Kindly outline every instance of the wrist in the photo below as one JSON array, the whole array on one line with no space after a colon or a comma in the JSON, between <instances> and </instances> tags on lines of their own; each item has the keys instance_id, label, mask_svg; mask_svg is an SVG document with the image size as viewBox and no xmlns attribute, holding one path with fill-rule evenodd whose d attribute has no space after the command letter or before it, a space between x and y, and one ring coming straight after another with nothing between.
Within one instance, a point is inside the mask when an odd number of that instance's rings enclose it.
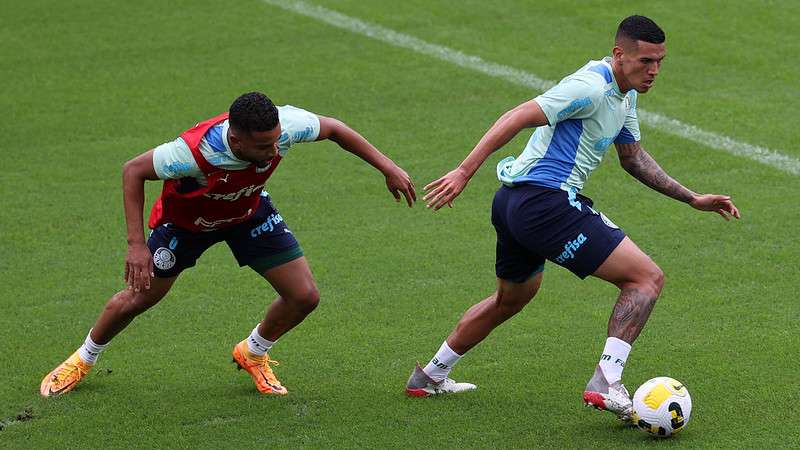
<instances>
[{"instance_id":1,"label":"wrist","mask_svg":"<svg viewBox=\"0 0 800 450\"><path fill-rule=\"evenodd\" d=\"M145 244L145 242L143 238L128 238L127 240L128 246L146 245Z\"/></svg>"},{"instance_id":2,"label":"wrist","mask_svg":"<svg viewBox=\"0 0 800 450\"><path fill-rule=\"evenodd\" d=\"M466 179L469 179L474 174L474 170L471 170L466 167L462 165L460 165L454 170Z\"/></svg>"}]
</instances>

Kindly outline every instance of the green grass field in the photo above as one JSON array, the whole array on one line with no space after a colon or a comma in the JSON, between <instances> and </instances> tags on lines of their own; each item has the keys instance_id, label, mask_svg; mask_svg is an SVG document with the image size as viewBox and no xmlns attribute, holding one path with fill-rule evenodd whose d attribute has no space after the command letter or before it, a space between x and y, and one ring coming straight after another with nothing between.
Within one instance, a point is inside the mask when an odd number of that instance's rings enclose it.
<instances>
[{"instance_id":1,"label":"green grass field","mask_svg":"<svg viewBox=\"0 0 800 450\"><path fill-rule=\"evenodd\" d=\"M290 104L347 121L410 173L419 188L457 165L498 115L540 92L353 33L257 0L228 3L202 1L76 2L2 0L0 64L3 152L0 191L0 293L0 448L206 447L583 448L671 447L772 448L800 446L798 262L799 176L690 141L642 124L643 144L670 174L695 191L732 194L743 219L731 224L710 213L700 213L647 189L621 170L612 149L584 192L665 270L666 288L628 361L624 380L631 390L652 376L669 375L684 382L694 398L693 416L684 433L663 442L617 423L610 414L583 409L580 395L602 349L616 289L599 280L580 280L550 263L538 298L461 360L452 377L476 383L479 390L459 396L423 400L406 398L401 389L416 360L427 362L466 308L494 290L494 234L489 218L496 161L519 152L530 134L524 133L490 158L452 209L433 213L418 203L412 210L393 203L378 172L330 143L298 144L266 186L305 250L323 297L319 309L275 346L276 372L291 392L287 398L259 397L249 378L230 363L229 351L259 320L275 292L249 269L238 269L226 246L213 247L158 306L141 316L111 344L87 379L71 394L50 400L38 397L40 379L79 346L108 297L121 288L125 242L120 173L124 161L175 136L198 121L225 110L236 96L249 90L264 90L277 104ZM554 81L610 51L615 26L633 12L653 17L667 32L668 57L653 91L640 99L640 107L733 139L799 158L797 121L790 113L800 95L797 33L791 24L800 12L796 1L631 2L490 2L310 0L343 14ZM148 206L161 186L150 182Z\"/></svg>"}]
</instances>

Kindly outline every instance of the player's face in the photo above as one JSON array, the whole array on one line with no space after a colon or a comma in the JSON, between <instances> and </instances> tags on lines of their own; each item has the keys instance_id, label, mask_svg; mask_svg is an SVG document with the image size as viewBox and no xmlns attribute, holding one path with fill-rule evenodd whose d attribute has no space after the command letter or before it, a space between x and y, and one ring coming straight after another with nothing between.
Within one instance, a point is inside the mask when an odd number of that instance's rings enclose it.
<instances>
[{"instance_id":1,"label":"player's face","mask_svg":"<svg viewBox=\"0 0 800 450\"><path fill-rule=\"evenodd\" d=\"M666 51L664 43L656 44L643 41L637 41L632 45L626 45L624 50L615 46L614 53L619 59L622 70L626 88L625 91L633 89L640 93L646 93L652 87L659 72L661 64L666 55ZM621 84L620 88L624 88Z\"/></svg>"},{"instance_id":2,"label":"player's face","mask_svg":"<svg viewBox=\"0 0 800 450\"><path fill-rule=\"evenodd\" d=\"M240 133L230 129L230 142L231 150L237 158L254 163L264 163L270 160L276 156L278 152L278 143L281 133L281 127L279 123L275 128L269 131L256 131L249 133Z\"/></svg>"}]
</instances>

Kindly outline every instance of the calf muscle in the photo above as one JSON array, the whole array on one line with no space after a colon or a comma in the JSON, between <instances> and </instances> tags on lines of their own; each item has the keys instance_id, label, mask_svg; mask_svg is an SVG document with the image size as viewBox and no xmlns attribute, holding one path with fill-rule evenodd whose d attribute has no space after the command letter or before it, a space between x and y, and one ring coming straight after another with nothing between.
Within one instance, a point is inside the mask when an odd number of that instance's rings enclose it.
<instances>
[{"instance_id":1,"label":"calf muscle","mask_svg":"<svg viewBox=\"0 0 800 450\"><path fill-rule=\"evenodd\" d=\"M638 336L647 321L656 301L657 297L654 293L640 290L635 288L623 288L615 305L608 324L608 336L617 338L629 343L633 343Z\"/></svg>"}]
</instances>

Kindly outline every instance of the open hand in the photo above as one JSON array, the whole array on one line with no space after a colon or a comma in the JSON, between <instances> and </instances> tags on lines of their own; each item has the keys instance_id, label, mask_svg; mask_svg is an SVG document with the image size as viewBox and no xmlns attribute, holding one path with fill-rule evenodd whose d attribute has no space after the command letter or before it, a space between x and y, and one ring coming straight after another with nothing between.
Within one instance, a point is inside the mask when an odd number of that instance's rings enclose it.
<instances>
[{"instance_id":1,"label":"open hand","mask_svg":"<svg viewBox=\"0 0 800 450\"><path fill-rule=\"evenodd\" d=\"M741 218L738 210L731 200L730 196L711 194L698 194L694 198L689 204L694 208L703 211L710 211L715 212L722 216L725 220L729 221L730 217Z\"/></svg>"},{"instance_id":2,"label":"open hand","mask_svg":"<svg viewBox=\"0 0 800 450\"><path fill-rule=\"evenodd\" d=\"M154 277L153 266L153 257L147 245L143 243L129 244L125 261L125 280L129 287L136 292L147 290L150 288L150 279Z\"/></svg>"},{"instance_id":3,"label":"open hand","mask_svg":"<svg viewBox=\"0 0 800 450\"><path fill-rule=\"evenodd\" d=\"M426 206L435 210L439 209L446 204L452 208L454 199L463 191L469 179L462 169L457 168L438 179L430 183L424 187L424 191L429 191L422 199L428 202Z\"/></svg>"}]
</instances>

